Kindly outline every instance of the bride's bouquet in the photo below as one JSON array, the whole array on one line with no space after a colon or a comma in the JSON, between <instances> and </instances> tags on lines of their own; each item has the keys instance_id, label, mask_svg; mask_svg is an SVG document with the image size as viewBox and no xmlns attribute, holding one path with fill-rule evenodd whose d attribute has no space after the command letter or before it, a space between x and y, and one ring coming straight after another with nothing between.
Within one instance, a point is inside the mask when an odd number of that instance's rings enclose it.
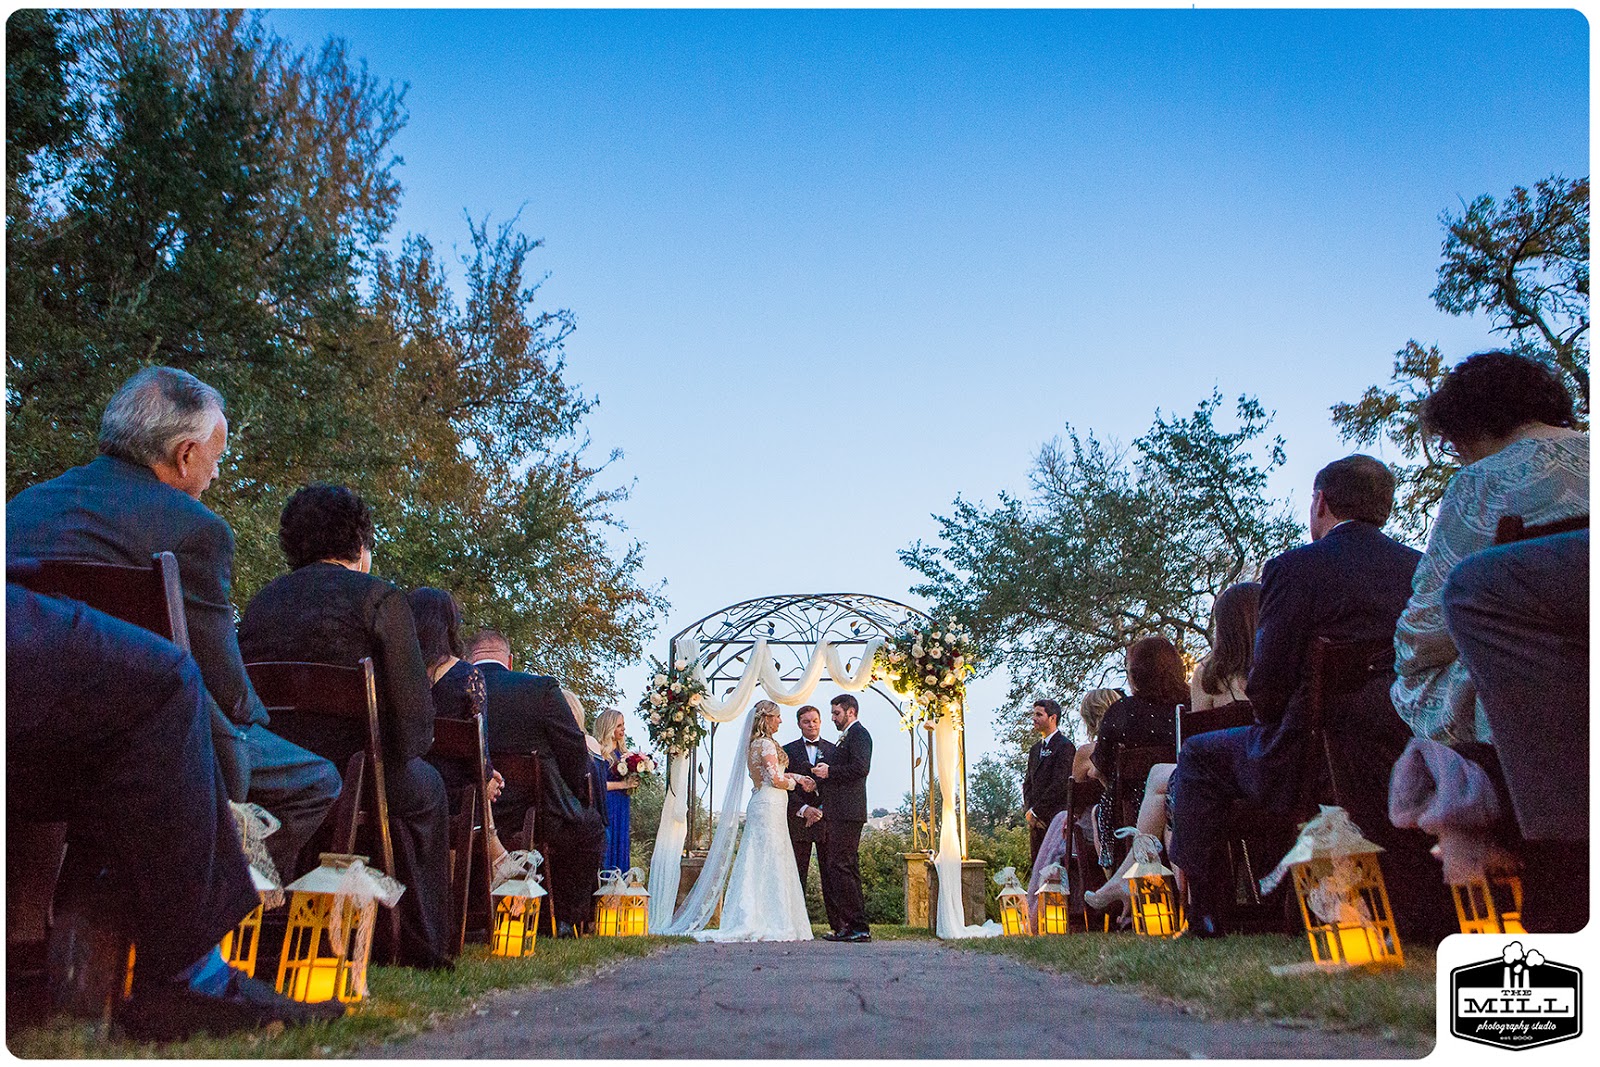
<instances>
[{"instance_id":1,"label":"bride's bouquet","mask_svg":"<svg viewBox=\"0 0 1600 1067\"><path fill-rule=\"evenodd\" d=\"M947 714L961 715L966 679L975 672L975 646L970 632L951 617L945 624L912 620L904 630L890 638L879 651L878 673L888 679L896 690L910 698L902 716L902 726L908 730Z\"/></svg>"},{"instance_id":2,"label":"bride's bouquet","mask_svg":"<svg viewBox=\"0 0 1600 1067\"><path fill-rule=\"evenodd\" d=\"M698 711L705 698L707 690L689 662L681 658L667 664L652 657L653 676L649 687L639 706L639 712L645 718L650 738L656 749L670 753L692 751L708 730Z\"/></svg>"}]
</instances>

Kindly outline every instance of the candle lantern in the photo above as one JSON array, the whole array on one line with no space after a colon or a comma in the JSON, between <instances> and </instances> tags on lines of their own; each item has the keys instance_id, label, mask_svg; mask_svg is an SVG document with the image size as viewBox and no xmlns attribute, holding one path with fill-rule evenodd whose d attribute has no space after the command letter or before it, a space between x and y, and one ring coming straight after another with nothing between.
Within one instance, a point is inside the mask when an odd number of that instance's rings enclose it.
<instances>
[{"instance_id":1,"label":"candle lantern","mask_svg":"<svg viewBox=\"0 0 1600 1067\"><path fill-rule=\"evenodd\" d=\"M292 893L289 917L276 985L279 992L301 1002L318 1002L336 999L347 1003L361 1000L366 994L366 976L377 906L393 907L405 888L384 874L366 867L366 857L324 852L320 866L286 887Z\"/></svg>"},{"instance_id":2,"label":"candle lantern","mask_svg":"<svg viewBox=\"0 0 1600 1067\"><path fill-rule=\"evenodd\" d=\"M1291 874L1315 965L1337 967L1403 963L1403 953L1377 857L1381 847L1365 839L1343 808L1323 805L1320 814L1302 827L1299 838L1274 871L1260 881L1263 893L1272 892L1286 872Z\"/></svg>"},{"instance_id":3,"label":"candle lantern","mask_svg":"<svg viewBox=\"0 0 1600 1067\"><path fill-rule=\"evenodd\" d=\"M1041 882L1035 893L1035 932L1039 935L1062 935L1070 932L1069 906L1070 897L1066 887L1066 873L1060 864L1052 863L1040 871Z\"/></svg>"},{"instance_id":4,"label":"candle lantern","mask_svg":"<svg viewBox=\"0 0 1600 1067\"><path fill-rule=\"evenodd\" d=\"M1514 871L1503 869L1490 869L1471 877L1462 884L1451 884L1461 933L1491 933L1518 934L1525 933L1520 917L1523 893L1520 879Z\"/></svg>"},{"instance_id":5,"label":"candle lantern","mask_svg":"<svg viewBox=\"0 0 1600 1067\"><path fill-rule=\"evenodd\" d=\"M496 956L518 958L533 954L536 946L541 899L547 895L536 871L543 857L536 851L510 853L518 869L514 876L502 882L491 891L496 900L491 951Z\"/></svg>"},{"instance_id":6,"label":"candle lantern","mask_svg":"<svg viewBox=\"0 0 1600 1067\"><path fill-rule=\"evenodd\" d=\"M226 963L254 978L264 909L279 907L284 900L281 882L264 844L265 838L279 829L280 821L264 809L253 803L243 804L230 801L230 808L235 820L254 887L261 903L245 916L235 928L224 935L219 945L220 952Z\"/></svg>"},{"instance_id":7,"label":"candle lantern","mask_svg":"<svg viewBox=\"0 0 1600 1067\"><path fill-rule=\"evenodd\" d=\"M625 872L614 869L600 872L601 888L596 891L595 926L597 935L619 937L642 936L648 933L649 894L644 884L645 872L640 868L634 867Z\"/></svg>"},{"instance_id":8,"label":"candle lantern","mask_svg":"<svg viewBox=\"0 0 1600 1067\"><path fill-rule=\"evenodd\" d=\"M1008 936L1025 935L1029 933L1028 911L1028 894L1021 885L1014 867L1007 867L994 874L994 881L1000 887L997 897L1003 935Z\"/></svg>"},{"instance_id":9,"label":"candle lantern","mask_svg":"<svg viewBox=\"0 0 1600 1067\"><path fill-rule=\"evenodd\" d=\"M1136 934L1148 936L1173 936L1178 930L1176 898L1168 879L1174 877L1174 872L1161 863L1161 842L1155 835L1140 833L1134 839L1132 846L1133 861L1123 876L1129 885L1133 927Z\"/></svg>"}]
</instances>

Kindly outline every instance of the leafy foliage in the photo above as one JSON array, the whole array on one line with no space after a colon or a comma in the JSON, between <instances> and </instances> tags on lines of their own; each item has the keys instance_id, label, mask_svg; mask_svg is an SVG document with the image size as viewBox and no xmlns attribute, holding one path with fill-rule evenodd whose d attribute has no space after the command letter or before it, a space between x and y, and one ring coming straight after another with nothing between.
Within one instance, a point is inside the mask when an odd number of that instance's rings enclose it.
<instances>
[{"instance_id":1,"label":"leafy foliage","mask_svg":"<svg viewBox=\"0 0 1600 1067\"><path fill-rule=\"evenodd\" d=\"M586 461L582 422L593 403L565 378L564 346L576 323L570 311L541 308L530 259L541 245L510 222L472 221L456 284L428 240L414 235L385 250L401 194L392 142L406 120L403 87L379 82L332 40L316 50L298 50L241 11L86 10L8 20L8 107L20 123L8 127L7 477L14 491L93 458L100 414L109 395L136 369L156 362L185 368L219 388L229 403L230 451L206 502L233 525L238 543L234 594L239 605L282 569L275 536L280 508L294 489L314 479L347 483L367 497L379 525L376 571L403 586L430 584L453 590L472 624L503 629L521 659L559 677L592 705L613 701L615 670L638 656L663 603L658 591L640 587L641 545L609 543L623 528L612 511L628 489L599 484L606 465Z\"/></svg>"},{"instance_id":2,"label":"leafy foliage","mask_svg":"<svg viewBox=\"0 0 1600 1067\"><path fill-rule=\"evenodd\" d=\"M969 771L967 787L967 812L969 843L972 834L990 834L1000 829L1014 827L1022 821L1022 798L1019 780L1016 769L993 754L986 754Z\"/></svg>"},{"instance_id":3,"label":"leafy foliage","mask_svg":"<svg viewBox=\"0 0 1600 1067\"><path fill-rule=\"evenodd\" d=\"M1476 198L1458 217L1447 210L1440 217L1445 230L1437 285L1431 295L1437 307L1454 315L1487 312L1494 332L1505 335L1510 349L1555 367L1586 415L1589 407L1589 178L1570 180L1555 176L1537 183L1532 191L1518 186L1500 203L1487 194ZM1421 433L1418 406L1438 385L1447 369L1438 347L1411 340L1397 354L1388 387L1370 386L1358 401L1333 405L1331 419L1343 438L1361 446L1383 441L1393 446L1404 461L1393 465L1397 478L1396 527L1420 545L1446 485L1457 468Z\"/></svg>"},{"instance_id":4,"label":"leafy foliage","mask_svg":"<svg viewBox=\"0 0 1600 1067\"><path fill-rule=\"evenodd\" d=\"M1225 588L1255 575L1265 560L1300 541L1301 527L1267 491L1267 476L1285 461L1282 437L1266 437L1271 419L1256 399L1241 396L1235 404L1236 428L1227 431L1216 422L1224 400L1216 391L1185 418L1156 416L1153 425L1128 451L1067 428L1067 441L1052 440L1036 456L1026 499L1003 493L992 509L958 498L950 516L936 516L942 544L916 543L899 556L926 580L912 589L935 603L934 613L965 619L979 645L994 652L981 667L1006 666L1013 681L998 732L1022 748L1032 734L1026 711L1035 693L1080 694L1112 674L1130 642L1148 634L1165 634L1194 659L1206 649L1210 601Z\"/></svg>"}]
</instances>

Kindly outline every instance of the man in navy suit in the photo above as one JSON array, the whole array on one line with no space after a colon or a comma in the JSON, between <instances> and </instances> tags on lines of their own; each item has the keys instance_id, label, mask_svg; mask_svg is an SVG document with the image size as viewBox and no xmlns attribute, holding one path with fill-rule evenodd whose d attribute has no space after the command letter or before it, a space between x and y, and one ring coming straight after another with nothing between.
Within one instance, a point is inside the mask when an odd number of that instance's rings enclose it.
<instances>
[{"instance_id":1,"label":"man in navy suit","mask_svg":"<svg viewBox=\"0 0 1600 1067\"><path fill-rule=\"evenodd\" d=\"M1032 710L1034 726L1042 738L1030 748L1027 767L1022 787L1026 821L1030 831L1030 860L1037 857L1046 831L1056 815L1070 806L1072 783L1071 769L1075 747L1059 732L1060 704L1052 699L1042 698L1034 702Z\"/></svg>"},{"instance_id":2,"label":"man in navy suit","mask_svg":"<svg viewBox=\"0 0 1600 1067\"><path fill-rule=\"evenodd\" d=\"M258 803L282 822L265 844L280 873L292 878L299 849L319 827L340 791L341 778L332 764L267 730L268 714L247 678L239 648L230 589L235 537L227 523L200 502L226 450L228 429L221 394L185 371L152 366L136 373L114 395L104 412L98 441L100 457L17 494L6 506L7 556L83 561L147 567L153 554L171 550L178 562L191 650L214 706L213 741L230 798Z\"/></svg>"},{"instance_id":3,"label":"man in navy suit","mask_svg":"<svg viewBox=\"0 0 1600 1067\"><path fill-rule=\"evenodd\" d=\"M825 826L822 869L825 898L833 900L836 923L833 931L822 938L832 941L869 942L871 938L859 868L859 843L867 817L866 779L870 770L872 739L857 719L860 705L854 696L842 693L831 700L831 717L840 734L833 760L816 763L812 774L825 785L823 818Z\"/></svg>"},{"instance_id":4,"label":"man in navy suit","mask_svg":"<svg viewBox=\"0 0 1600 1067\"><path fill-rule=\"evenodd\" d=\"M788 825L801 884L807 881L814 844L819 854L819 868L825 855L822 788L824 783L818 781L812 789L801 788L790 791L788 803ZM812 776L814 766L819 762L826 763L836 760L836 746L820 737L821 713L814 705L804 705L797 711L797 721L802 737L783 745L789 760L787 771L792 775ZM824 891L824 903L831 926L835 920L834 907Z\"/></svg>"},{"instance_id":5,"label":"man in navy suit","mask_svg":"<svg viewBox=\"0 0 1600 1067\"><path fill-rule=\"evenodd\" d=\"M1200 735L1185 741L1171 785L1174 808L1172 856L1188 877L1192 932L1198 936L1218 936L1232 892L1225 837L1228 810L1236 799L1282 812L1291 808L1300 792L1309 692L1309 660L1313 639L1390 641L1409 597L1420 554L1381 533L1393 507L1394 477L1380 461L1356 454L1327 465L1315 478L1310 519L1312 543L1283 553L1266 564L1263 572L1259 622L1247 689L1257 724ZM1437 871L1417 866L1413 841L1400 839L1388 821L1386 801L1390 771L1410 735L1389 700L1392 670L1374 672L1366 685L1328 710L1324 726L1346 806L1367 836L1389 848L1380 862L1408 885L1398 891L1391 876L1391 895L1403 927L1402 900L1409 915L1442 885Z\"/></svg>"}]
</instances>

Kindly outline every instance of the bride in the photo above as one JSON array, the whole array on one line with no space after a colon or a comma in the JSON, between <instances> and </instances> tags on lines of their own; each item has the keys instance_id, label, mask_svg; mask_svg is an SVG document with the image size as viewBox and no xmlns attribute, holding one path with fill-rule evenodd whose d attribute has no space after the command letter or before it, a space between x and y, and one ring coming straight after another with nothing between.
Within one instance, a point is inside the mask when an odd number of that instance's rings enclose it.
<instances>
[{"instance_id":1,"label":"bride","mask_svg":"<svg viewBox=\"0 0 1600 1067\"><path fill-rule=\"evenodd\" d=\"M745 765L733 767L719 823L699 879L664 933L693 935L697 940L722 942L810 940L813 936L789 835L787 819L788 791L810 779L785 773L788 757L772 738L782 723L775 703L763 699L754 705L736 736L745 740ZM746 777L755 791L743 813L743 833L740 839L740 802ZM707 929L725 880L727 885L718 929Z\"/></svg>"}]
</instances>

